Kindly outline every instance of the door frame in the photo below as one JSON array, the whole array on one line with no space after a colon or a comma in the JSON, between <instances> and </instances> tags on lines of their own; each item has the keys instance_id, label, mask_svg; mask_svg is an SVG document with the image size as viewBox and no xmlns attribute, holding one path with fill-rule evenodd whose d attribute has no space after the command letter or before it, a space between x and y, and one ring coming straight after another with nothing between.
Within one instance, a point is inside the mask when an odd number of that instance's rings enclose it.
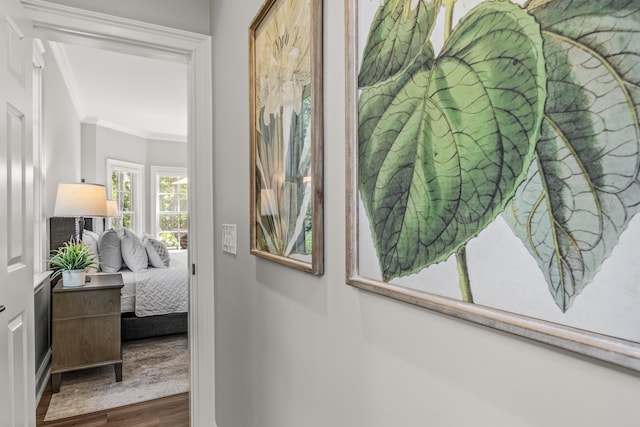
<instances>
[{"instance_id":1,"label":"door frame","mask_svg":"<svg viewBox=\"0 0 640 427\"><path fill-rule=\"evenodd\" d=\"M95 47L104 47L142 56L187 62L188 137L189 221L189 262L191 266L189 301L190 397L190 414L192 425L215 426L215 364L213 260L214 223L213 216L213 158L212 123L211 40L210 36L132 20L51 3L40 0L20 0L33 20L35 38L53 41L79 43Z\"/></svg>"}]
</instances>

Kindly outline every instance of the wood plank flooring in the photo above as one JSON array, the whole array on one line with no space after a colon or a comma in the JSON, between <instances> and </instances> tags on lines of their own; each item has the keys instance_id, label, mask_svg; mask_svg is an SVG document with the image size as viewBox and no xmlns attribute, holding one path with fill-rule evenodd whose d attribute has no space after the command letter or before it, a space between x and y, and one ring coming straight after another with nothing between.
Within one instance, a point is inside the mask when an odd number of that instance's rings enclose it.
<instances>
[{"instance_id":1,"label":"wood plank flooring","mask_svg":"<svg viewBox=\"0 0 640 427\"><path fill-rule=\"evenodd\" d=\"M51 427L75 426L84 427L108 426L129 427L189 427L189 393L185 393L130 405L79 416L45 422L44 418L51 399L51 387L50 382L39 403L36 413L36 427Z\"/></svg>"}]
</instances>

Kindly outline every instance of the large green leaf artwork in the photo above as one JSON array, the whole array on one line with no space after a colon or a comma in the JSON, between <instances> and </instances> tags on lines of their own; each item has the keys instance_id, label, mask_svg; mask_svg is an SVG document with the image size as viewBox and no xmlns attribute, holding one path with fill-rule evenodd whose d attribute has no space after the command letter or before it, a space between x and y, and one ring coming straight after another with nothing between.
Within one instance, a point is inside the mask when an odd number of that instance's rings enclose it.
<instances>
[{"instance_id":1,"label":"large green leaf artwork","mask_svg":"<svg viewBox=\"0 0 640 427\"><path fill-rule=\"evenodd\" d=\"M631 218L640 210L639 155L640 135L638 125L640 98L640 1L547 0L530 2L526 7L541 25L548 78L548 92L541 136L536 148L536 160L531 164L525 181L505 212L506 220L536 260L548 283L549 289L557 305L565 311L593 278L616 244Z\"/></svg>"},{"instance_id":2,"label":"large green leaf artwork","mask_svg":"<svg viewBox=\"0 0 640 427\"><path fill-rule=\"evenodd\" d=\"M520 238L542 271L554 302L564 312L594 278L640 206L640 2L627 0L531 0L523 8L506 0L487 1L478 5L452 27L454 0L386 0L378 9L367 38L359 76L358 153L359 188L384 280L410 275L456 254L464 300L472 302L464 246L501 213L513 231ZM445 12L444 47L436 56L430 39L443 4Z\"/></svg>"},{"instance_id":3,"label":"large green leaf artwork","mask_svg":"<svg viewBox=\"0 0 640 427\"><path fill-rule=\"evenodd\" d=\"M420 1L409 11L410 0L388 0L378 10L365 49L359 79L359 185L384 280L404 276L446 259L459 250L502 212L525 177L534 158L535 143L539 139L546 89L546 76L539 24L524 9L507 1L486 2L474 8L455 27L446 41L440 54L435 58L428 38L433 28L434 14L441 2Z\"/></svg>"}]
</instances>

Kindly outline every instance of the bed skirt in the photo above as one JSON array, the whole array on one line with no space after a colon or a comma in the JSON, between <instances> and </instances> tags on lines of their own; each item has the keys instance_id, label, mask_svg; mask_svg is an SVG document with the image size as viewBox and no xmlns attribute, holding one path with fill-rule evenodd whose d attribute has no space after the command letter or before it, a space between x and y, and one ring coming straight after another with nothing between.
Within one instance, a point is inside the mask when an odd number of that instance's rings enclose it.
<instances>
[{"instance_id":1,"label":"bed skirt","mask_svg":"<svg viewBox=\"0 0 640 427\"><path fill-rule=\"evenodd\" d=\"M175 313L160 315L141 317L137 317L133 312L128 313L122 313L121 320L121 332L123 341L147 338L174 334L185 333L188 331L188 313Z\"/></svg>"}]
</instances>

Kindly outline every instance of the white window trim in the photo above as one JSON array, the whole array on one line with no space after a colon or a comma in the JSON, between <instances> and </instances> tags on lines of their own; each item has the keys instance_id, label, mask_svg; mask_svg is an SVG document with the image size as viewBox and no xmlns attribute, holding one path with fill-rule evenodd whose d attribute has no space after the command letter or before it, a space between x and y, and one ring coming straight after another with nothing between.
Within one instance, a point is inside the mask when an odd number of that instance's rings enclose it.
<instances>
[{"instance_id":1,"label":"white window trim","mask_svg":"<svg viewBox=\"0 0 640 427\"><path fill-rule=\"evenodd\" d=\"M157 166L151 166L151 181L150 185L151 191L150 201L149 205L152 211L151 213L152 223L150 229L154 238L158 238L159 234L159 216L158 195L159 189L158 176L187 176L189 170L185 167Z\"/></svg>"},{"instance_id":2,"label":"white window trim","mask_svg":"<svg viewBox=\"0 0 640 427\"><path fill-rule=\"evenodd\" d=\"M144 226L145 220L145 206L144 202L145 198L144 173L145 166L141 164L113 159L106 159L106 174L107 194L110 199L113 190L111 178L113 170L128 172L132 173L132 183L135 189L132 200L135 211L133 229L136 233L141 233L146 230ZM107 225L111 226L111 220L109 217Z\"/></svg>"}]
</instances>

